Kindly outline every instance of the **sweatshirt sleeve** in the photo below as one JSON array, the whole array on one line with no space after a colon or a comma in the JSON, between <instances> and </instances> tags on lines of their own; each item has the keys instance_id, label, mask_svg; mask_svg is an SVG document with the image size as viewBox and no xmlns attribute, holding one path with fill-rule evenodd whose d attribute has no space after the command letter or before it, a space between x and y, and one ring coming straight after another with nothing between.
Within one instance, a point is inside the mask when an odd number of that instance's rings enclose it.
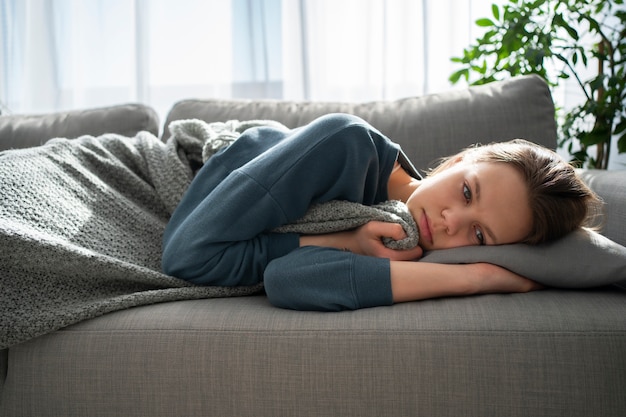
<instances>
[{"instance_id":1,"label":"sweatshirt sleeve","mask_svg":"<svg viewBox=\"0 0 626 417\"><path fill-rule=\"evenodd\" d=\"M212 157L197 174L167 226L163 241L163 269L165 273L199 284L231 286L256 284L262 280L265 269L271 261L286 255L299 247L299 235L272 233L272 229L302 217L311 204L336 199L341 199L371 205L387 199L386 183L400 148L359 118L348 115L330 115L321 118L304 127L288 131L271 128L256 128L248 130L230 147Z\"/></svg>"},{"instance_id":2,"label":"sweatshirt sleeve","mask_svg":"<svg viewBox=\"0 0 626 417\"><path fill-rule=\"evenodd\" d=\"M390 260L354 254L330 248L308 246L297 249L287 255L272 261L267 267L264 280L266 293L271 303L278 307L297 310L337 311L388 305L393 303L390 278Z\"/></svg>"}]
</instances>

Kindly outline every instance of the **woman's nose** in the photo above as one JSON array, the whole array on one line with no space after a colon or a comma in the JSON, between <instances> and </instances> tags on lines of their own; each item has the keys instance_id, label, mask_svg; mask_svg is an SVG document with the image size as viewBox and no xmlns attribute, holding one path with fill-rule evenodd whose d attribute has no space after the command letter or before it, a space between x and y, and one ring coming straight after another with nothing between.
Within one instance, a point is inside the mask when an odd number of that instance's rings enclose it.
<instances>
[{"instance_id":1,"label":"woman's nose","mask_svg":"<svg viewBox=\"0 0 626 417\"><path fill-rule=\"evenodd\" d=\"M444 225L446 229L446 233L450 235L455 235L466 228L469 223L469 213L459 209L449 208L442 210L441 214L444 220Z\"/></svg>"}]
</instances>

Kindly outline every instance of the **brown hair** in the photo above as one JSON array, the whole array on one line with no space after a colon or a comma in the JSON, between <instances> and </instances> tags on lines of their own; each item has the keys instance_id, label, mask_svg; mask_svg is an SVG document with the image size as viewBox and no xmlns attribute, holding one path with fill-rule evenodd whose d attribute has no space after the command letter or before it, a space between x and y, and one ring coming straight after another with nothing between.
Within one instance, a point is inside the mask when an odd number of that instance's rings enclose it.
<instances>
[{"instance_id":1,"label":"brown hair","mask_svg":"<svg viewBox=\"0 0 626 417\"><path fill-rule=\"evenodd\" d=\"M528 187L530 208L533 214L533 222L530 234L524 239L523 243L536 244L552 240L563 236L582 226L590 226L599 218L601 201L597 196L580 178L573 167L556 153L544 147L522 139L516 139L511 141L467 148L454 156L445 159L428 174L433 175L451 166L460 159L475 162L495 162L511 164L522 174Z\"/></svg>"}]
</instances>

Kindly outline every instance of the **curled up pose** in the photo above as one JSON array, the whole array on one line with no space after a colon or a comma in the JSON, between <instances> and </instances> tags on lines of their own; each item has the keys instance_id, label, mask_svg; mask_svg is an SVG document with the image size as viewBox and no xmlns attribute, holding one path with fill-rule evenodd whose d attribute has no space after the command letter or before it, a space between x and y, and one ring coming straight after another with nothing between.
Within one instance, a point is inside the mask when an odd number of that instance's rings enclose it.
<instances>
[{"instance_id":1,"label":"curled up pose","mask_svg":"<svg viewBox=\"0 0 626 417\"><path fill-rule=\"evenodd\" d=\"M269 300L278 307L305 310L337 310L362 308L437 297L499 292L524 292L542 288L539 284L496 265L484 263L455 265L415 262L426 251L472 245L535 244L558 238L584 225L598 199L576 175L572 167L554 152L522 140L469 148L446 159L424 178L419 175L399 146L357 116L332 114L320 118L303 127L291 130L274 127L258 127L246 130L233 144L213 155L198 172L167 226L164 237L163 268L165 273L202 285L236 286L263 283ZM335 200L349 201L369 206L393 199L405 203L419 229L419 246L405 250L393 250L383 244L383 238L402 239L406 233L400 224L372 221L354 229L325 234L276 233L275 229L299 220L312 205Z\"/></svg>"}]
</instances>

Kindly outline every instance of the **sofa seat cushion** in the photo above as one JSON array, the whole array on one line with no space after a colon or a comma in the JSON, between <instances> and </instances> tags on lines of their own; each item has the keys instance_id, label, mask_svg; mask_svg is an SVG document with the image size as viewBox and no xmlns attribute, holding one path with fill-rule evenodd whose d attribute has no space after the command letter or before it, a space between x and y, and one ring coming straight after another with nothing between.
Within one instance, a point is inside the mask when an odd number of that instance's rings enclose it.
<instances>
[{"instance_id":1,"label":"sofa seat cushion","mask_svg":"<svg viewBox=\"0 0 626 417\"><path fill-rule=\"evenodd\" d=\"M297 312L273 308L264 296L175 302L140 307L108 314L32 340L11 348L8 378L1 398L0 414L85 416L116 415L165 415L310 416L330 415L353 416L410 415L463 416L505 415L514 416L610 416L626 409L626 373L626 293L606 289L590 291L545 290L534 293L439 299L340 313ZM589 395L602 397L589 401Z\"/></svg>"}]
</instances>

